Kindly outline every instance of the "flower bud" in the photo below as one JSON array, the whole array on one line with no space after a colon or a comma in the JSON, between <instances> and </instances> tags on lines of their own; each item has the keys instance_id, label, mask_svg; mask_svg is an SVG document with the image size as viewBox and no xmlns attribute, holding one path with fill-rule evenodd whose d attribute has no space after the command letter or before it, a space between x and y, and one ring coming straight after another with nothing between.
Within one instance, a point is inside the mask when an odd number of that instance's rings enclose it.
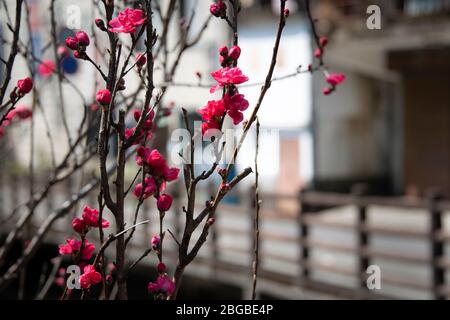
<instances>
[{"instance_id":1,"label":"flower bud","mask_svg":"<svg viewBox=\"0 0 450 320\"><path fill-rule=\"evenodd\" d=\"M328 87L327 87L323 89L323 94L326 95L330 95L333 91L333 89Z\"/></svg>"},{"instance_id":2,"label":"flower bud","mask_svg":"<svg viewBox=\"0 0 450 320\"><path fill-rule=\"evenodd\" d=\"M69 37L67 38L66 38L65 42L67 47L72 50L76 50L78 47L78 41L73 37Z\"/></svg>"},{"instance_id":3,"label":"flower bud","mask_svg":"<svg viewBox=\"0 0 450 320\"><path fill-rule=\"evenodd\" d=\"M239 57L241 53L241 50L239 46L234 46L230 49L229 53L229 57L235 60L237 60Z\"/></svg>"},{"instance_id":4,"label":"flower bud","mask_svg":"<svg viewBox=\"0 0 450 320\"><path fill-rule=\"evenodd\" d=\"M87 47L90 43L90 41L89 37L86 32L82 31L80 31L76 33L75 38L79 45Z\"/></svg>"},{"instance_id":5,"label":"flower bud","mask_svg":"<svg viewBox=\"0 0 450 320\"><path fill-rule=\"evenodd\" d=\"M154 235L151 240L152 248L156 250L156 248L157 250L160 244L160 237L158 235Z\"/></svg>"},{"instance_id":6,"label":"flower bud","mask_svg":"<svg viewBox=\"0 0 450 320\"><path fill-rule=\"evenodd\" d=\"M171 205L172 205L173 199L170 195L165 194L161 194L157 200L157 207L159 211L163 211L164 212L170 209Z\"/></svg>"},{"instance_id":7,"label":"flower bud","mask_svg":"<svg viewBox=\"0 0 450 320\"><path fill-rule=\"evenodd\" d=\"M290 11L288 8L285 8L284 11L284 17L287 18L289 17Z\"/></svg>"},{"instance_id":8,"label":"flower bud","mask_svg":"<svg viewBox=\"0 0 450 320\"><path fill-rule=\"evenodd\" d=\"M59 46L57 50L57 53L60 58L64 58L64 57L68 56L69 53L66 47L62 46Z\"/></svg>"},{"instance_id":9,"label":"flower bud","mask_svg":"<svg viewBox=\"0 0 450 320\"><path fill-rule=\"evenodd\" d=\"M222 183L220 188L221 192L228 192L230 189L230 185L227 183Z\"/></svg>"},{"instance_id":10,"label":"flower bud","mask_svg":"<svg viewBox=\"0 0 450 320\"><path fill-rule=\"evenodd\" d=\"M227 9L226 5L223 0L219 0L215 3L211 4L210 9L210 13L216 17L220 17L222 18L226 17L226 9Z\"/></svg>"},{"instance_id":11,"label":"flower bud","mask_svg":"<svg viewBox=\"0 0 450 320\"><path fill-rule=\"evenodd\" d=\"M223 57L227 57L228 55L228 50L227 46L223 46L219 48L219 55Z\"/></svg>"},{"instance_id":12,"label":"flower bud","mask_svg":"<svg viewBox=\"0 0 450 320\"><path fill-rule=\"evenodd\" d=\"M31 78L27 77L27 78L22 79L17 82L18 94L20 95L24 95L28 93L32 90L33 86L33 82Z\"/></svg>"},{"instance_id":13,"label":"flower bud","mask_svg":"<svg viewBox=\"0 0 450 320\"><path fill-rule=\"evenodd\" d=\"M328 43L328 38L324 36L321 36L319 40L321 47L325 47Z\"/></svg>"},{"instance_id":14,"label":"flower bud","mask_svg":"<svg viewBox=\"0 0 450 320\"><path fill-rule=\"evenodd\" d=\"M147 60L146 56L144 54L140 53L136 56L136 65L139 69L143 67L146 64Z\"/></svg>"},{"instance_id":15,"label":"flower bud","mask_svg":"<svg viewBox=\"0 0 450 320\"><path fill-rule=\"evenodd\" d=\"M104 90L99 90L96 95L97 102L104 106L109 105L111 102L111 94L109 90L107 89L102 89Z\"/></svg>"},{"instance_id":16,"label":"flower bud","mask_svg":"<svg viewBox=\"0 0 450 320\"><path fill-rule=\"evenodd\" d=\"M314 57L319 58L322 56L322 50L321 48L317 48L314 52Z\"/></svg>"},{"instance_id":17,"label":"flower bud","mask_svg":"<svg viewBox=\"0 0 450 320\"><path fill-rule=\"evenodd\" d=\"M212 226L215 222L215 218L213 217L212 217L208 219L207 222L208 226Z\"/></svg>"},{"instance_id":18,"label":"flower bud","mask_svg":"<svg viewBox=\"0 0 450 320\"><path fill-rule=\"evenodd\" d=\"M107 31L107 29L105 25L105 22L100 18L96 18L95 21L96 26L101 30L103 31Z\"/></svg>"},{"instance_id":19,"label":"flower bud","mask_svg":"<svg viewBox=\"0 0 450 320\"><path fill-rule=\"evenodd\" d=\"M157 267L158 273L164 273L166 270L166 265L164 263L160 262L161 263L158 263Z\"/></svg>"}]
</instances>

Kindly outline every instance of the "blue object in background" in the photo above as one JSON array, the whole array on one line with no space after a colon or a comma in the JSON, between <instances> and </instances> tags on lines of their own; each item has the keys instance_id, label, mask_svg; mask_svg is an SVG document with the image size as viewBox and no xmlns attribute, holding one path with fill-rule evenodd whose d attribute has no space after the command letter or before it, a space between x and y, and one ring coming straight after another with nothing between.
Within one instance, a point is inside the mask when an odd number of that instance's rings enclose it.
<instances>
[{"instance_id":1,"label":"blue object in background","mask_svg":"<svg viewBox=\"0 0 450 320\"><path fill-rule=\"evenodd\" d=\"M72 56L70 55L66 57L61 61L61 66L65 74L73 74L77 72L78 70L78 61Z\"/></svg>"}]
</instances>

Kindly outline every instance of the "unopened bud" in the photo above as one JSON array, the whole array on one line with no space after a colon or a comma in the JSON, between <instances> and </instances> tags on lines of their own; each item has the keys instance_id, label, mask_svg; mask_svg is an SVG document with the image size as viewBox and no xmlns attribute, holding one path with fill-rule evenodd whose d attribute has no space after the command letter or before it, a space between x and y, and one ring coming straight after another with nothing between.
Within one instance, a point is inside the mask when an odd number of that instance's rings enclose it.
<instances>
[{"instance_id":1,"label":"unopened bud","mask_svg":"<svg viewBox=\"0 0 450 320\"><path fill-rule=\"evenodd\" d=\"M212 226L215 222L215 218L213 217L212 217L208 219L207 222L208 226Z\"/></svg>"}]
</instances>

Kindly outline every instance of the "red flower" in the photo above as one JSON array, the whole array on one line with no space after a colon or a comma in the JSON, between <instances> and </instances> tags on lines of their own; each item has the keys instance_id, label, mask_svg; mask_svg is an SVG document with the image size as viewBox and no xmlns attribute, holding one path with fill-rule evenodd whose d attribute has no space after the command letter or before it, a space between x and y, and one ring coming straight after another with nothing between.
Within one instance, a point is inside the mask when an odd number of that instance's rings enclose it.
<instances>
[{"instance_id":1,"label":"red flower","mask_svg":"<svg viewBox=\"0 0 450 320\"><path fill-rule=\"evenodd\" d=\"M45 60L39 65L38 69L38 73L43 77L47 77L53 74L53 73L55 69L55 62L54 62L51 60Z\"/></svg>"},{"instance_id":2,"label":"red flower","mask_svg":"<svg viewBox=\"0 0 450 320\"><path fill-rule=\"evenodd\" d=\"M224 101L225 109L227 110L227 114L233 119L234 126L238 124L243 120L243 116L242 111L246 110L249 106L249 102L245 99L243 94L234 94L234 95L230 97L228 93L224 95Z\"/></svg>"},{"instance_id":3,"label":"red flower","mask_svg":"<svg viewBox=\"0 0 450 320\"><path fill-rule=\"evenodd\" d=\"M213 101L208 101L207 105L199 109L198 112L202 117L202 120L207 121L215 120L216 121L220 120L220 119L223 115L225 111L224 101L222 100L211 100Z\"/></svg>"},{"instance_id":4,"label":"red flower","mask_svg":"<svg viewBox=\"0 0 450 320\"><path fill-rule=\"evenodd\" d=\"M102 277L100 273L96 271L93 265L88 265L84 267L84 272L80 277L79 282L80 280L80 286L84 289L88 289L93 285L100 283L102 279Z\"/></svg>"},{"instance_id":5,"label":"red flower","mask_svg":"<svg viewBox=\"0 0 450 320\"><path fill-rule=\"evenodd\" d=\"M88 227L83 219L79 218L74 218L72 221L72 226L74 230L78 233L85 233Z\"/></svg>"},{"instance_id":6,"label":"red flower","mask_svg":"<svg viewBox=\"0 0 450 320\"><path fill-rule=\"evenodd\" d=\"M111 102L111 94L109 90L107 89L102 89L104 90L99 90L96 95L96 98L99 103L105 106L105 105L109 105Z\"/></svg>"},{"instance_id":7,"label":"red flower","mask_svg":"<svg viewBox=\"0 0 450 320\"><path fill-rule=\"evenodd\" d=\"M159 173L163 173L166 166L167 166L166 161L166 159L161 155L157 149L153 149L150 153L146 159L146 163L156 172Z\"/></svg>"},{"instance_id":8,"label":"red flower","mask_svg":"<svg viewBox=\"0 0 450 320\"><path fill-rule=\"evenodd\" d=\"M83 210L82 217L86 225L93 227L99 227L98 222L99 218L99 214L98 210L88 207L90 206L86 206ZM106 219L102 219L102 228L107 228L109 227L109 223Z\"/></svg>"},{"instance_id":9,"label":"red flower","mask_svg":"<svg viewBox=\"0 0 450 320\"><path fill-rule=\"evenodd\" d=\"M226 67L215 71L210 74L219 84L215 86L210 89L210 93L213 93L221 87L228 85L234 85L243 83L248 81L248 77L242 74L242 71L237 67L230 68Z\"/></svg>"},{"instance_id":10,"label":"red flower","mask_svg":"<svg viewBox=\"0 0 450 320\"><path fill-rule=\"evenodd\" d=\"M139 9L134 9L126 8L124 11L120 12L117 18L111 20L109 23L110 28L109 29L110 32L121 33L134 33L137 27L145 23L145 19L143 11Z\"/></svg>"},{"instance_id":11,"label":"red flower","mask_svg":"<svg viewBox=\"0 0 450 320\"><path fill-rule=\"evenodd\" d=\"M31 78L27 77L27 78L22 79L17 82L18 91L19 95L24 95L28 93L32 90L33 86L33 82Z\"/></svg>"},{"instance_id":12,"label":"red flower","mask_svg":"<svg viewBox=\"0 0 450 320\"><path fill-rule=\"evenodd\" d=\"M340 84L345 81L346 77L344 74L332 74L334 73L330 74L326 77L326 80L330 85L335 86L339 85Z\"/></svg>"},{"instance_id":13,"label":"red flower","mask_svg":"<svg viewBox=\"0 0 450 320\"><path fill-rule=\"evenodd\" d=\"M170 195L166 194L163 194L159 196L157 200L157 207L159 211L164 211L164 212L169 210L172 204L173 200L173 199Z\"/></svg>"},{"instance_id":14,"label":"red flower","mask_svg":"<svg viewBox=\"0 0 450 320\"><path fill-rule=\"evenodd\" d=\"M62 255L77 255L81 247L82 241L73 239L67 239L65 244L61 244L59 247L59 253ZM93 252L95 248L94 244L90 243L86 240L85 239L84 246L81 255L82 260L87 260L91 259Z\"/></svg>"},{"instance_id":15,"label":"red flower","mask_svg":"<svg viewBox=\"0 0 450 320\"><path fill-rule=\"evenodd\" d=\"M179 168L173 167L171 168L167 167L165 168L164 169L164 179L169 182L172 181L176 180L178 177L180 169Z\"/></svg>"},{"instance_id":16,"label":"red flower","mask_svg":"<svg viewBox=\"0 0 450 320\"><path fill-rule=\"evenodd\" d=\"M319 40L321 47L325 47L328 43L328 38L324 36L321 36Z\"/></svg>"}]
</instances>

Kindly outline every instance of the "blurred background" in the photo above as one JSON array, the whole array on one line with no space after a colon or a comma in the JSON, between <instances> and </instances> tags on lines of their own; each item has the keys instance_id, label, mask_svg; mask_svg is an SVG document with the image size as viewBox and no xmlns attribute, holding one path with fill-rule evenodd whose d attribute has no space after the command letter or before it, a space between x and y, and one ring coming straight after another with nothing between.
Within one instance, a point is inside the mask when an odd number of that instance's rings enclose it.
<instances>
[{"instance_id":1,"label":"blurred background","mask_svg":"<svg viewBox=\"0 0 450 320\"><path fill-rule=\"evenodd\" d=\"M281 79L273 82L260 111L261 132L259 156L260 190L262 201L259 297L297 299L350 298L397 298L446 299L450 293L447 271L450 264L447 242L450 238L447 198L450 192L450 0L313 0L311 6L318 34L329 38L324 57L325 65L332 72L344 73L347 79L332 95L326 96L321 92L326 85L323 73L298 73L316 62L313 53L316 48L303 0L287 0L290 14L282 40L274 76ZM180 298L249 298L253 246L254 178L250 175L219 209L217 226L195 265L188 270L187 284L182 290ZM56 141L55 155L60 161L69 146L60 134L63 128L58 100L55 95L59 80L54 76L38 76L43 112L36 112L32 120L11 126L0 140L0 200L1 232L4 237L20 216L16 206L29 198L29 162L33 156L36 191L44 185L51 166L49 135ZM184 55L163 103L172 113L161 121L156 144L169 155L175 142L171 137L172 131L184 125L178 109L185 107L193 120L199 120L196 110L212 99L207 84L211 83L210 72L219 68L217 47L231 43L229 29L222 19L212 19L201 40ZM239 44L242 50L239 66L250 79L240 90L250 102L248 115L255 103L269 65L277 23L279 0L243 0L239 23ZM91 65L70 56L62 60L63 73L81 90L84 101L67 84L63 87L66 103L67 124L74 133L83 116L80 106L93 104L95 93L100 87ZM92 34L92 22L98 15L91 1L56 1L57 35L60 42L73 33L71 26L80 17L80 28ZM53 51L45 49L50 39L49 1L27 0L31 19L31 33L24 32L21 37L31 41L39 60L53 59ZM38 210L22 240L26 240L48 213L57 208L95 172L96 164L93 160L79 175L65 182L52 191L47 202ZM180 3L174 25L182 24L195 7L195 16L192 33L198 32L209 15L210 0L187 0ZM49 248L43 251L48 259L57 256L54 245L64 240L71 220L57 221L46 241ZM241 152L235 170L253 166L256 136L251 131ZM0 11L1 57L9 53L8 10ZM140 231L132 248L133 254L139 255L147 245L156 224ZM367 289L367 269L371 264L380 267L381 288ZM185 195L181 191L170 221L176 234L183 222L181 208ZM380 29L369 29L367 23L373 13L366 10L373 4L380 8ZM12 83L28 75L25 59L17 58ZM146 270L157 263L155 257L145 260L138 276L151 281ZM49 272L54 262L39 262L39 270L29 271L35 277ZM130 93L138 86L139 77L133 73L125 80ZM91 46L88 52L101 66L105 58ZM213 191L212 185L204 185L199 207ZM3 297L13 297L20 286L17 282ZM96 193L92 192L84 202L96 205ZM129 294L142 299L145 286ZM144 210L150 218L154 212L150 203ZM133 179L136 169L130 163L129 180ZM12 15L15 1L5 0ZM95 118L98 112L90 107L87 116ZM168 40L177 42L176 27ZM175 252L176 242L167 240L167 245ZM46 132L45 121L51 122L51 132ZM156 68L156 82L164 83ZM30 285L28 299L37 287ZM22 103L30 105L33 98L28 97ZM55 285L52 292L56 296L59 288ZM86 138L94 140L96 132ZM97 36L94 41L107 41Z\"/></svg>"}]
</instances>

